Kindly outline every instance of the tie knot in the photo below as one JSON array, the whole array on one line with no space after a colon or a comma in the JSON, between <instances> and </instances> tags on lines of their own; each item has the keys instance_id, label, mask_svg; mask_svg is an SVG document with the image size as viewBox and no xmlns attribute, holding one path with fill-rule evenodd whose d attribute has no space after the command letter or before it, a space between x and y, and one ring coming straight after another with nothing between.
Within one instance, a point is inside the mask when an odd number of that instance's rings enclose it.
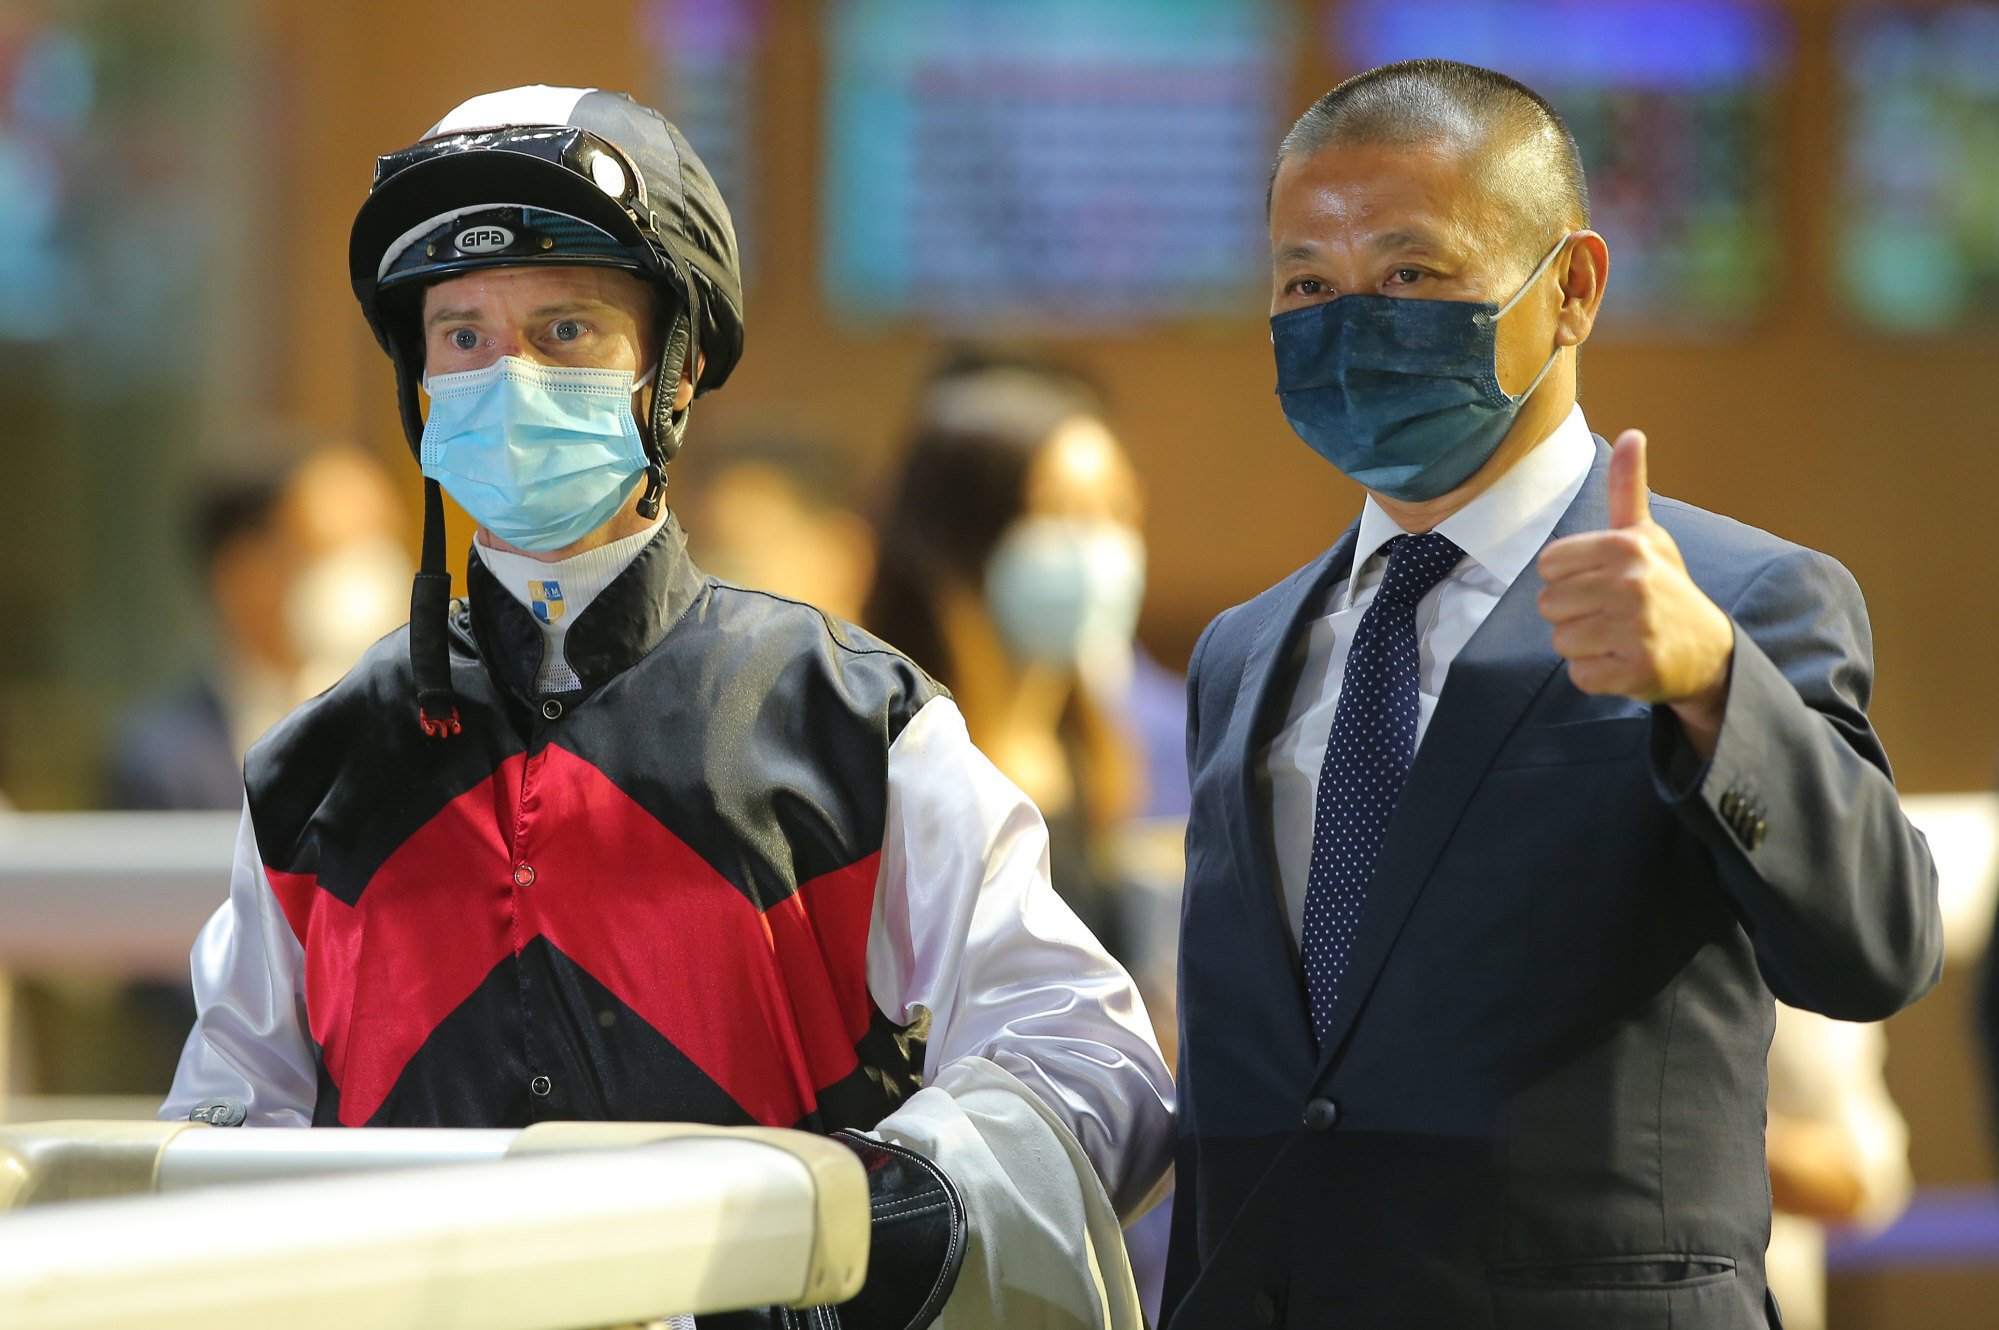
<instances>
[{"instance_id":1,"label":"tie knot","mask_svg":"<svg viewBox=\"0 0 1999 1330\"><path fill-rule=\"evenodd\" d=\"M1432 532L1417 536L1398 536L1387 543L1388 562L1382 583L1376 595L1376 603L1397 608L1412 608L1433 588L1458 565L1464 554L1448 537Z\"/></svg>"}]
</instances>

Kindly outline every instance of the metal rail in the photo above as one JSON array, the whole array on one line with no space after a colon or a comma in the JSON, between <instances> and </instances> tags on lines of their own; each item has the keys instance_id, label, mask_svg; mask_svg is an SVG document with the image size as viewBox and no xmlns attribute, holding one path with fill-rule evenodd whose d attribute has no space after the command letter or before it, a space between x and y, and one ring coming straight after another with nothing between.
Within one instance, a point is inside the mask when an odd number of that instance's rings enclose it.
<instances>
[{"instance_id":1,"label":"metal rail","mask_svg":"<svg viewBox=\"0 0 1999 1330\"><path fill-rule=\"evenodd\" d=\"M0 1216L0 1324L12 1330L213 1330L217 1325L284 1324L288 1330L451 1330L569 1330L772 1304L803 1305L844 1300L860 1290L868 1249L867 1184L858 1160L839 1144L806 1133L664 1124L553 1123L523 1131L317 1132L306 1129L222 1130L190 1123L56 1123L0 1129L0 1205L28 1206Z\"/></svg>"},{"instance_id":2,"label":"metal rail","mask_svg":"<svg viewBox=\"0 0 1999 1330\"><path fill-rule=\"evenodd\" d=\"M226 898L239 818L234 813L0 813L0 969L21 972L84 969L120 974L186 977L188 952L198 930Z\"/></svg>"}]
</instances>

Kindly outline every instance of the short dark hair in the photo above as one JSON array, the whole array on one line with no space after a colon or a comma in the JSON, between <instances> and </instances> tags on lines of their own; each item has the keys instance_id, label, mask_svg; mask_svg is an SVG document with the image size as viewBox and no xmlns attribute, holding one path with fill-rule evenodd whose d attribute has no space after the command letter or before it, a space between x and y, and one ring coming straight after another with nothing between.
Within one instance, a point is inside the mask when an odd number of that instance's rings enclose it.
<instances>
[{"instance_id":1,"label":"short dark hair","mask_svg":"<svg viewBox=\"0 0 1999 1330\"><path fill-rule=\"evenodd\" d=\"M274 524L284 489L285 477L281 470L274 469L244 474L232 474L212 479L197 497L188 526L187 537L190 550L203 570L212 570L222 555L242 540L267 534Z\"/></svg>"},{"instance_id":2,"label":"short dark hair","mask_svg":"<svg viewBox=\"0 0 1999 1330\"><path fill-rule=\"evenodd\" d=\"M1294 156L1308 155L1333 142L1348 144L1393 144L1426 142L1449 137L1475 137L1510 148L1527 147L1551 189L1539 203L1566 211L1565 226L1587 227L1590 214L1586 179L1576 141L1563 119L1543 97L1509 76L1481 67L1445 59L1418 59L1384 65L1343 81L1308 108L1283 138L1269 178L1272 189L1282 163Z\"/></svg>"}]
</instances>

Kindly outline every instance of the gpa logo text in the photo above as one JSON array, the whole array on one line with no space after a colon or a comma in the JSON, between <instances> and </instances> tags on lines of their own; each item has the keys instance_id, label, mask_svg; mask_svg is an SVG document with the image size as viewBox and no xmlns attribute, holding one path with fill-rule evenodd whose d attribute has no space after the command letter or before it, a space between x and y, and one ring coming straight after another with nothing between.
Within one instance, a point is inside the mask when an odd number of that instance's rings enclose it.
<instances>
[{"instance_id":1,"label":"gpa logo text","mask_svg":"<svg viewBox=\"0 0 1999 1330\"><path fill-rule=\"evenodd\" d=\"M454 246L460 253L475 255L499 252L508 249L514 242L514 234L507 228L495 225L484 225L468 228L457 235L454 240Z\"/></svg>"}]
</instances>

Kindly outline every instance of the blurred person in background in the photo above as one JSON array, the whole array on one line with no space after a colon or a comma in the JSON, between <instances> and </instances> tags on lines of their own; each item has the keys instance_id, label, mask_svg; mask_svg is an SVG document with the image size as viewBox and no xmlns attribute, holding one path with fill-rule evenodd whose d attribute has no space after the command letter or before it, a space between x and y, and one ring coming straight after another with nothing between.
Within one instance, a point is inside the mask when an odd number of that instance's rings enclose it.
<instances>
[{"instance_id":1,"label":"blurred person in background","mask_svg":"<svg viewBox=\"0 0 1999 1330\"><path fill-rule=\"evenodd\" d=\"M880 520L880 567L862 621L905 650L951 690L979 747L1035 800L1050 828L1051 874L1055 887L1135 974L1169 1057L1174 1043L1174 973L1185 810L1184 682L1155 663L1134 641L1144 584L1141 486L1129 457L1108 423L1100 395L1078 376L1031 356L967 349L943 359L922 390ZM1158 1314L1171 1207L1167 1203L1139 1219L1126 1237L1148 1317Z\"/></svg>"},{"instance_id":2,"label":"blurred person in background","mask_svg":"<svg viewBox=\"0 0 1999 1330\"><path fill-rule=\"evenodd\" d=\"M405 620L412 563L401 542L404 512L385 466L353 446L317 448L292 466L262 474L218 479L197 503L193 541L213 618L203 663L164 695L135 708L116 724L106 790L109 807L138 810L235 810L242 805L242 760L251 743L298 704L333 683L375 641Z\"/></svg>"},{"instance_id":3,"label":"blurred person in background","mask_svg":"<svg viewBox=\"0 0 1999 1330\"><path fill-rule=\"evenodd\" d=\"M1168 1320L1180 1330L1260 1325L1605 1330L1673 1324L1740 1330L1783 1323L1763 1274L1770 1219L1764 1080L1774 996L1839 1019L1883 1020L1935 987L1944 960L1935 863L1901 806L1868 710L1873 670L1866 608L1853 578L1830 557L1649 491L1643 433L1594 438L1578 402L1577 360L1605 296L1610 249L1590 226L1587 188L1574 138L1546 100L1505 75L1452 61L1418 59L1346 80L1302 114L1279 147L1270 185L1271 337L1282 413L1303 442L1367 491L1359 518L1298 572L1209 625L1189 664L1191 822L1181 962L1180 1135Z\"/></svg>"},{"instance_id":4,"label":"blurred person in background","mask_svg":"<svg viewBox=\"0 0 1999 1330\"><path fill-rule=\"evenodd\" d=\"M111 808L168 810L229 810L241 806L242 756L252 741L296 704L292 683L299 660L284 615L285 594L293 559L279 514L283 492L282 473L217 479L196 502L192 540L213 621L205 637L207 659L167 693L131 709L114 727L106 795Z\"/></svg>"},{"instance_id":5,"label":"blurred person in background","mask_svg":"<svg viewBox=\"0 0 1999 1330\"><path fill-rule=\"evenodd\" d=\"M1774 1213L1766 1263L1768 1281L1783 1311L1785 1330L1826 1330L1825 1227L1830 1224L1882 1227L1893 1220L1906 1205L1914 1182L1908 1165L1908 1128L1887 1090L1883 1074L1887 1048L1885 1032L1879 1024L1844 1022L1779 1003L1768 1057L1769 1101L1766 1146Z\"/></svg>"},{"instance_id":6,"label":"blurred person in background","mask_svg":"<svg viewBox=\"0 0 1999 1330\"><path fill-rule=\"evenodd\" d=\"M1047 884L1043 826L1029 801L972 746L952 700L896 650L808 605L714 581L695 566L663 494L698 392L722 386L743 350L738 253L727 207L687 140L657 113L617 93L536 85L472 98L406 148L383 156L350 235L350 277L366 318L392 361L404 433L424 472L425 534L409 624L252 747L230 898L198 938L192 961L200 1014L161 1116L226 1124L510 1127L553 1119L671 1120L808 1129L838 1140L865 1163L874 1210L867 1286L836 1310L746 1312L711 1323L902 1330L945 1316L949 1325L1137 1326L1138 1312L1117 1223L1144 1206L1164 1174L1173 1090L1132 981ZM447 491L477 522L465 601L450 602L441 513Z\"/></svg>"},{"instance_id":7,"label":"blurred person in background","mask_svg":"<svg viewBox=\"0 0 1999 1330\"><path fill-rule=\"evenodd\" d=\"M369 646L407 621L413 562L403 540L409 512L385 464L375 455L351 446L334 445L310 452L287 478L282 516L296 555L284 599L284 623L298 662L291 682L295 705L326 690L352 668Z\"/></svg>"},{"instance_id":8,"label":"blurred person in background","mask_svg":"<svg viewBox=\"0 0 1999 1330\"><path fill-rule=\"evenodd\" d=\"M412 563L401 542L404 511L386 469L377 458L349 445L319 445L289 464L214 478L194 505L190 542L211 614L201 645L203 660L163 694L133 707L114 725L105 781L106 807L149 811L234 811L243 802L243 757L251 744L293 708L329 685L406 616ZM93 977L41 978L21 987L23 1063L43 1093L159 1095L170 1081L195 1011L187 981L122 983Z\"/></svg>"},{"instance_id":9,"label":"blurred person in background","mask_svg":"<svg viewBox=\"0 0 1999 1330\"><path fill-rule=\"evenodd\" d=\"M870 628L908 653L951 691L978 746L1032 798L1049 824L1054 886L1115 953L1129 955L1117 873L1104 849L1105 833L1141 810L1145 797L1143 756L1117 709L1139 669L1132 640L1144 589L1141 493L1130 459L1107 425L1097 395L1075 377L1031 362L971 356L944 364L923 390L879 523L880 566L862 616Z\"/></svg>"},{"instance_id":10,"label":"blurred person in background","mask_svg":"<svg viewBox=\"0 0 1999 1330\"><path fill-rule=\"evenodd\" d=\"M242 752L296 702L291 685L298 659L282 613L292 560L281 514L284 484L282 469L212 480L194 504L189 540L212 617L202 640L204 661L168 690L129 709L113 727L103 794L108 808L175 811L234 810L242 804ZM157 1094L172 1078L180 1047L195 1016L188 982L43 976L21 987L23 1079L43 1094Z\"/></svg>"},{"instance_id":11,"label":"blurred person in background","mask_svg":"<svg viewBox=\"0 0 1999 1330\"><path fill-rule=\"evenodd\" d=\"M855 463L832 443L792 433L764 432L703 445L690 475L684 475L676 510L689 534L689 549L715 577L815 605L843 621L857 622L875 570L875 538L871 527L855 508Z\"/></svg>"}]
</instances>

